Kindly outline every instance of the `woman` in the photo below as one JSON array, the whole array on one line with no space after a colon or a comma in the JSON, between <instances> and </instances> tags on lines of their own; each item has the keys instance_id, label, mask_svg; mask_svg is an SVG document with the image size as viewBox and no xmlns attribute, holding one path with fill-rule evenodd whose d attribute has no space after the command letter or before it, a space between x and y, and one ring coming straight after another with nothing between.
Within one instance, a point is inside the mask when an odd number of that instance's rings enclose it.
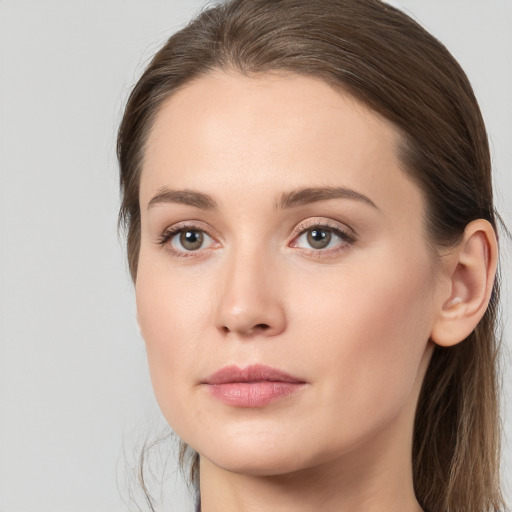
<instances>
[{"instance_id":1,"label":"woman","mask_svg":"<svg viewBox=\"0 0 512 512\"><path fill-rule=\"evenodd\" d=\"M492 198L489 149L481 114L465 74L443 46L403 13L377 0L233 0L207 10L169 40L153 59L130 95L119 133L118 145L123 199L120 216L128 228L128 257L136 291L138 319L146 344L154 391L165 418L183 441L182 460L188 459L203 512L272 510L375 511L476 511L504 509L499 486L499 440L497 404L495 315L498 302L496 219Z\"/></svg>"}]
</instances>

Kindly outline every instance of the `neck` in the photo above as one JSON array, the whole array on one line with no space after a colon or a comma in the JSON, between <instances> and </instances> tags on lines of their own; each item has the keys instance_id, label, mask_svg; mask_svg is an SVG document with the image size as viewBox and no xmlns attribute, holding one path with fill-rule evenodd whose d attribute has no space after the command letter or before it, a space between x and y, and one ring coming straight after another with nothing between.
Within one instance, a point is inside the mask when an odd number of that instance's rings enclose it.
<instances>
[{"instance_id":1,"label":"neck","mask_svg":"<svg viewBox=\"0 0 512 512\"><path fill-rule=\"evenodd\" d=\"M222 469L203 457L200 463L200 472L202 512L259 512L268 510L271 503L273 512L310 512L315 509L324 512L388 512L399 510L405 512L420 512L421 508L416 499L413 488L411 454L412 432L405 432L394 424L377 438L366 440L365 444L339 458L290 473L269 476L241 474Z\"/></svg>"}]
</instances>

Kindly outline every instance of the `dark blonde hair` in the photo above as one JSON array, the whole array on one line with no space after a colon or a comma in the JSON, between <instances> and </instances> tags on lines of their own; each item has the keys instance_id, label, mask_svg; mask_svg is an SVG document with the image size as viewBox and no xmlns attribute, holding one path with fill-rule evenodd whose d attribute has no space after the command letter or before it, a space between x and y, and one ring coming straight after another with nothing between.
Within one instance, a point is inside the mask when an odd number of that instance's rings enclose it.
<instances>
[{"instance_id":1,"label":"dark blonde hair","mask_svg":"<svg viewBox=\"0 0 512 512\"><path fill-rule=\"evenodd\" d=\"M490 154L483 119L468 79L456 61L442 44L404 13L378 0L231 0L204 10L187 26L172 36L154 57L131 93L119 131L117 151L120 165L122 198L120 221L126 227L129 268L135 282L140 244L139 184L147 138L162 103L180 88L214 70L232 70L250 76L274 71L289 72L316 77L348 93L392 122L401 134L400 157L404 171L422 189L426 202L425 219L429 243L434 250L456 244L468 223L478 218L486 219L496 228L497 215L493 206ZM412 460L416 497L425 511L478 512L504 510L499 483L500 437L498 415L497 350L496 323L499 288L496 280L488 309L473 333L461 343L451 348L435 348L423 385L416 412ZM190 455L192 480L198 477L198 456L183 444L181 452L182 463Z\"/></svg>"}]
</instances>

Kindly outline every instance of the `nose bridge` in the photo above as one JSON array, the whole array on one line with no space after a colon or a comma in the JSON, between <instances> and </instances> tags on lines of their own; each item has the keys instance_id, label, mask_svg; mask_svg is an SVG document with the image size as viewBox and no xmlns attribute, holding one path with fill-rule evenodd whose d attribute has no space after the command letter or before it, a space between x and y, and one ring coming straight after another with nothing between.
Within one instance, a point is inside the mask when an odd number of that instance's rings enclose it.
<instances>
[{"instance_id":1,"label":"nose bridge","mask_svg":"<svg viewBox=\"0 0 512 512\"><path fill-rule=\"evenodd\" d=\"M226 259L225 266L219 285L219 292L216 321L218 328L227 333L237 333L244 336L257 334L274 335L280 333L285 327L286 322L284 306L280 301L279 282L274 271L276 266L275 255L269 250L257 244L247 243L233 247Z\"/></svg>"}]
</instances>

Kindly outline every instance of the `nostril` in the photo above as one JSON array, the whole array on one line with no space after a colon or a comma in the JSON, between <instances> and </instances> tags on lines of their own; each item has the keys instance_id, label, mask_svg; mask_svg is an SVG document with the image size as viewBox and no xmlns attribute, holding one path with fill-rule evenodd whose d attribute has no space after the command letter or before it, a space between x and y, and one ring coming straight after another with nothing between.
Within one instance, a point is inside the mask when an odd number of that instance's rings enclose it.
<instances>
[{"instance_id":1,"label":"nostril","mask_svg":"<svg viewBox=\"0 0 512 512\"><path fill-rule=\"evenodd\" d=\"M260 323L255 325L251 328L246 331L248 333L252 333L257 332L266 331L270 329L270 325L264 323ZM222 331L226 334L230 333L233 330L237 330L235 329L231 329L231 328L227 326L222 326Z\"/></svg>"}]
</instances>

